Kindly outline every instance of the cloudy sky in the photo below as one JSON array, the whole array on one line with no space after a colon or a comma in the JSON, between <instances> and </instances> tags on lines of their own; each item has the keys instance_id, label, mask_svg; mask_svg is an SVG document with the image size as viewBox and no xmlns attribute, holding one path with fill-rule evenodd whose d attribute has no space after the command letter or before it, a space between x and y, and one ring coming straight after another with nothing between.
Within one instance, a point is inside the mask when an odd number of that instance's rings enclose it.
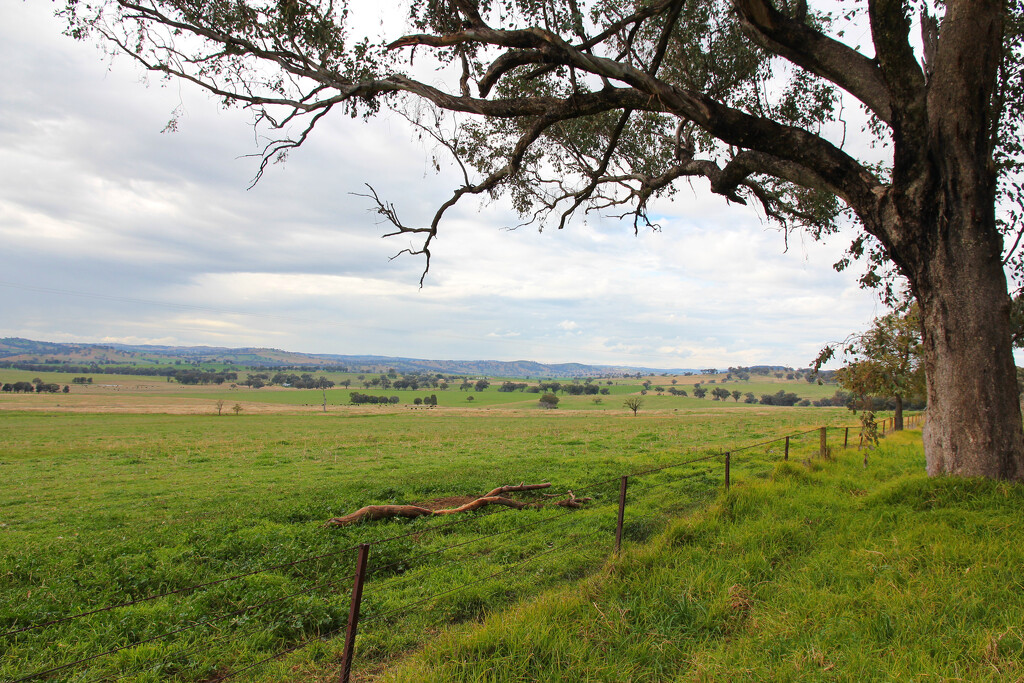
<instances>
[{"instance_id":1,"label":"cloudy sky","mask_svg":"<svg viewBox=\"0 0 1024 683\"><path fill-rule=\"evenodd\" d=\"M423 149L398 117L385 117L368 124L341 117L317 129L310 142L248 190L258 162L245 156L259 149L245 112L221 109L209 97L178 83L148 82L128 59L105 61L98 48L63 37L49 2L10 2L0 8L0 59L5 73L0 95L0 241L4 256L0 279L0 335L64 341L275 347L294 351L449 359L487 359L639 365L662 368L727 366L766 363L807 366L824 342L841 339L884 311L873 295L856 287L856 273L831 270L850 238L840 235L824 245L792 235L788 244L751 209L726 203L696 184L656 208L665 229L633 235L632 227L609 221L577 222L563 231L503 230L516 220L501 204L458 206L444 222L424 288L417 283L424 263L414 256L388 260L409 243L386 238L366 199L355 196L368 182L396 205L406 224L423 224L450 192L456 177L432 174ZM161 132L177 110L180 114L178 132Z\"/></svg>"}]
</instances>

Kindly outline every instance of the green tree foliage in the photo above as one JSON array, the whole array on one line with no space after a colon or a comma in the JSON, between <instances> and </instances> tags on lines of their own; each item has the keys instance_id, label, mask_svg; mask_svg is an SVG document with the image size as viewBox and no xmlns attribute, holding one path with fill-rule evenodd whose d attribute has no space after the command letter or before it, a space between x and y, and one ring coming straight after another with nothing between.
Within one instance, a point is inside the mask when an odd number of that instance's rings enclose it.
<instances>
[{"instance_id":1,"label":"green tree foliage","mask_svg":"<svg viewBox=\"0 0 1024 683\"><path fill-rule=\"evenodd\" d=\"M1017 293L1012 300L1011 307L1011 339L1012 345L1016 348L1024 348L1024 291Z\"/></svg>"},{"instance_id":2,"label":"green tree foliage","mask_svg":"<svg viewBox=\"0 0 1024 683\"><path fill-rule=\"evenodd\" d=\"M632 411L635 417L642 406L643 406L644 402L643 398L638 396L629 396L624 400L623 405Z\"/></svg>"},{"instance_id":3,"label":"green tree foliage","mask_svg":"<svg viewBox=\"0 0 1024 683\"><path fill-rule=\"evenodd\" d=\"M381 405L398 402L398 397L376 396L363 394L359 392L350 392L350 403L356 405L366 404L377 405Z\"/></svg>"},{"instance_id":4,"label":"green tree foliage","mask_svg":"<svg viewBox=\"0 0 1024 683\"><path fill-rule=\"evenodd\" d=\"M538 400L538 401L541 406L545 408L552 409L557 408L560 399L554 393L543 393Z\"/></svg>"},{"instance_id":5,"label":"green tree foliage","mask_svg":"<svg viewBox=\"0 0 1024 683\"><path fill-rule=\"evenodd\" d=\"M763 405L784 406L793 406L800 400L797 394L780 389L776 394L766 394L762 395L759 402Z\"/></svg>"},{"instance_id":6,"label":"green tree foliage","mask_svg":"<svg viewBox=\"0 0 1024 683\"><path fill-rule=\"evenodd\" d=\"M894 427L898 430L903 429L903 411L905 398L922 397L925 392L925 381L923 364L919 314L916 306L911 306L904 314L892 313L876 318L869 330L848 340L843 349L847 362L836 374L839 384L856 397L853 406L870 410L870 396L892 397L895 403Z\"/></svg>"}]
</instances>

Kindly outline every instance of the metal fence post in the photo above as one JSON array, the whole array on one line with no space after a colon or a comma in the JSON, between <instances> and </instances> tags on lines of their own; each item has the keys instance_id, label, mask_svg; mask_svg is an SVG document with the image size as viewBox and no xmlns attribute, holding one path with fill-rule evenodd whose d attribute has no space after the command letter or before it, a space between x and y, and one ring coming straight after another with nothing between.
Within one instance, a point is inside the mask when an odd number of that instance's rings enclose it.
<instances>
[{"instance_id":1,"label":"metal fence post","mask_svg":"<svg viewBox=\"0 0 1024 683\"><path fill-rule=\"evenodd\" d=\"M346 632L342 662L341 683L349 683L359 616L363 586L365 578L368 556L370 545L363 542L359 547L350 605L350 612Z\"/></svg>"},{"instance_id":2,"label":"metal fence post","mask_svg":"<svg viewBox=\"0 0 1024 683\"><path fill-rule=\"evenodd\" d=\"M785 443L784 460L788 461L790 448L790 437L786 435L785 439Z\"/></svg>"},{"instance_id":3,"label":"metal fence post","mask_svg":"<svg viewBox=\"0 0 1024 683\"><path fill-rule=\"evenodd\" d=\"M729 452L725 452L725 487L728 492L730 485L730 470L731 456Z\"/></svg>"},{"instance_id":4,"label":"metal fence post","mask_svg":"<svg viewBox=\"0 0 1024 683\"><path fill-rule=\"evenodd\" d=\"M844 436L844 448L847 448L848 446L849 427L845 427Z\"/></svg>"},{"instance_id":5,"label":"metal fence post","mask_svg":"<svg viewBox=\"0 0 1024 683\"><path fill-rule=\"evenodd\" d=\"M826 456L827 448L827 427L820 427L820 439L819 456L823 458Z\"/></svg>"},{"instance_id":6,"label":"metal fence post","mask_svg":"<svg viewBox=\"0 0 1024 683\"><path fill-rule=\"evenodd\" d=\"M618 554L620 552L624 518L624 514L628 481L628 476L622 476L620 482L619 505L615 541L615 553Z\"/></svg>"}]
</instances>

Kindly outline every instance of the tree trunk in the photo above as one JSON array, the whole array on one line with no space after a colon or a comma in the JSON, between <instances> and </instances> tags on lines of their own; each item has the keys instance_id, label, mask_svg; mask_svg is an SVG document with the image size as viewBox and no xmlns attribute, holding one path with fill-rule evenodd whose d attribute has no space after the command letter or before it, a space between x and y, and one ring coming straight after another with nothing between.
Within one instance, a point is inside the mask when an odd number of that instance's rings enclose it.
<instances>
[{"instance_id":1,"label":"tree trunk","mask_svg":"<svg viewBox=\"0 0 1024 683\"><path fill-rule=\"evenodd\" d=\"M922 342L927 382L928 416L923 432L928 475L978 476L1010 480L1024 479L1024 435L1010 340L1010 302L1002 260L1003 241L995 220L997 170L992 151L993 110L991 106L1002 49L1004 5L996 0L948 3L925 90L910 76L891 92L904 101L894 122L893 203L888 221L907 221L889 232L888 252L908 277L921 308ZM888 55L907 74L907 51Z\"/></svg>"},{"instance_id":2,"label":"tree trunk","mask_svg":"<svg viewBox=\"0 0 1024 683\"><path fill-rule=\"evenodd\" d=\"M901 431L904 429L903 410L903 397L900 395L894 395L895 403L894 420L893 425L894 431Z\"/></svg>"},{"instance_id":3,"label":"tree trunk","mask_svg":"<svg viewBox=\"0 0 1024 683\"><path fill-rule=\"evenodd\" d=\"M962 221L944 221L945 240L933 240L925 275L914 284L922 315L922 336L927 383L928 418L923 432L928 475L934 476L943 474L1017 480L1024 478L1024 433L1010 341L1009 316L1010 304L995 226L970 210L969 200L956 208ZM957 200L945 195L946 202Z\"/></svg>"}]
</instances>

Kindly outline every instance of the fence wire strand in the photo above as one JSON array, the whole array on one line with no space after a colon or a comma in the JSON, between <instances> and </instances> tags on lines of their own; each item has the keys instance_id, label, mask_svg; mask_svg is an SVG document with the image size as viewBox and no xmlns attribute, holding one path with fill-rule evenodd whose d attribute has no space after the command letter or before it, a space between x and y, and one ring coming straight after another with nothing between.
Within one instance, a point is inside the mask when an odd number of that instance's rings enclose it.
<instances>
[{"instance_id":1,"label":"fence wire strand","mask_svg":"<svg viewBox=\"0 0 1024 683\"><path fill-rule=\"evenodd\" d=\"M451 594L482 583L520 567L539 557L549 555L557 551L563 551L581 546L584 543L576 543L552 548L532 555L493 573L475 580L444 591L420 598L399 607L380 614L368 616L360 622L364 623L381 621L399 612L407 612L412 608L443 596ZM585 541L597 535L596 532L585 537Z\"/></svg>"},{"instance_id":2,"label":"fence wire strand","mask_svg":"<svg viewBox=\"0 0 1024 683\"><path fill-rule=\"evenodd\" d=\"M436 555L480 541L515 532L521 532L525 530L535 529L551 522L571 516L579 516L596 508L585 508L582 512L578 509L569 509L547 518L497 532L476 537L472 539L431 551L425 552L372 569L370 575L381 572L387 569L422 558Z\"/></svg>"}]
</instances>

